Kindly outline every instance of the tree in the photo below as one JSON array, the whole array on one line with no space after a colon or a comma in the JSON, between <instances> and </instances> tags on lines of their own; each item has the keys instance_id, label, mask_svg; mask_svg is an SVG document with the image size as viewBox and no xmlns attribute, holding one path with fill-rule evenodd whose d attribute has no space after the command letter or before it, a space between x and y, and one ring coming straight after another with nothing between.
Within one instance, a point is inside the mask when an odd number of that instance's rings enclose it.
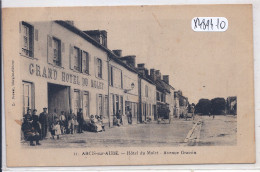
<instances>
[{"instance_id":1,"label":"tree","mask_svg":"<svg viewBox=\"0 0 260 172\"><path fill-rule=\"evenodd\" d=\"M225 110L226 102L224 98L215 98L211 100L211 113L214 114L218 115L220 114L224 114L225 112Z\"/></svg>"},{"instance_id":2,"label":"tree","mask_svg":"<svg viewBox=\"0 0 260 172\"><path fill-rule=\"evenodd\" d=\"M210 113L211 107L211 101L208 99L200 99L198 103L196 104L195 108L195 112L198 113L202 113L204 115L208 115Z\"/></svg>"}]
</instances>

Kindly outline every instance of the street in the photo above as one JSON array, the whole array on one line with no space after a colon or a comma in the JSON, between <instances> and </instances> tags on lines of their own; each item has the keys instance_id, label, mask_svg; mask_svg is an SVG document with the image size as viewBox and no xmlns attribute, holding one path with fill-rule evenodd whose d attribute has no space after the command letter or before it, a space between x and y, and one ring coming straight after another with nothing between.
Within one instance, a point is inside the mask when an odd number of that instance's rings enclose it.
<instances>
[{"instance_id":1,"label":"street","mask_svg":"<svg viewBox=\"0 0 260 172\"><path fill-rule=\"evenodd\" d=\"M155 121L151 123L145 124L127 125L118 127L106 128L106 131L97 133L85 131L83 134L71 134L61 135L59 140L48 138L41 141L40 140L41 146L35 146L35 148L72 148L95 147L147 147L170 146L206 146L215 145L219 146L224 145L234 145L236 142L236 117L232 116L215 116L215 118L204 116L196 116L194 121L190 119L187 120L183 119L173 119L169 125L168 122L158 124ZM22 140L22 145L29 148L29 143Z\"/></svg>"}]
</instances>

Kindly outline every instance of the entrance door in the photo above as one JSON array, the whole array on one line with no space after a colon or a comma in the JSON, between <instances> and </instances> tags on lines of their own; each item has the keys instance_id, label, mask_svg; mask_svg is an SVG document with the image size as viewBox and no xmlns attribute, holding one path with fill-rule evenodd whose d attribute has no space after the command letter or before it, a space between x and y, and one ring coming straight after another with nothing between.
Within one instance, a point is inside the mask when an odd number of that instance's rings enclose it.
<instances>
[{"instance_id":1,"label":"entrance door","mask_svg":"<svg viewBox=\"0 0 260 172\"><path fill-rule=\"evenodd\" d=\"M86 90L83 95L83 113L84 119L89 119L89 94Z\"/></svg>"},{"instance_id":2,"label":"entrance door","mask_svg":"<svg viewBox=\"0 0 260 172\"><path fill-rule=\"evenodd\" d=\"M54 111L54 109L56 109L58 114L62 113L60 112L62 111L69 112L70 108L70 102L69 100L70 96L69 87L67 86L60 85L48 83L48 109L49 113L53 113Z\"/></svg>"}]
</instances>

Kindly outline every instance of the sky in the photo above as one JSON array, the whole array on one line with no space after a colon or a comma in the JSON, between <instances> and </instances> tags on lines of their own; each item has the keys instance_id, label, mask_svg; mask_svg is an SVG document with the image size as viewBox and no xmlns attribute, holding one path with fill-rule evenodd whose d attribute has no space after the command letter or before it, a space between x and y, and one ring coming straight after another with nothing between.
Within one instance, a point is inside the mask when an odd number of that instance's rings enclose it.
<instances>
[{"instance_id":1,"label":"sky","mask_svg":"<svg viewBox=\"0 0 260 172\"><path fill-rule=\"evenodd\" d=\"M117 11L113 8L104 10L101 8L94 11L90 10L79 20L74 21L74 25L82 30L106 30L108 35L108 49L122 49L122 56L129 55L136 55L136 64L144 62L147 69L154 68L160 70L163 75L170 75L170 84L177 90L182 90L184 96L188 97L190 103L197 103L200 98L206 98L211 99L215 97L220 97L237 96L237 87L239 83L239 74L241 67L240 61L237 59L245 54L247 50L246 43L237 38L241 35L240 30L247 29L242 27L239 31L234 25L240 26L244 19L237 20L236 15L240 12L235 10L231 14L228 10L222 9L221 14L226 13L228 18L237 22L230 26L226 32L194 32L191 28L191 20L195 15L218 15L218 10L214 14L210 8L200 9L199 13L196 8L187 8L169 7L162 9L156 8L141 7L137 8L117 8Z\"/></svg>"}]
</instances>

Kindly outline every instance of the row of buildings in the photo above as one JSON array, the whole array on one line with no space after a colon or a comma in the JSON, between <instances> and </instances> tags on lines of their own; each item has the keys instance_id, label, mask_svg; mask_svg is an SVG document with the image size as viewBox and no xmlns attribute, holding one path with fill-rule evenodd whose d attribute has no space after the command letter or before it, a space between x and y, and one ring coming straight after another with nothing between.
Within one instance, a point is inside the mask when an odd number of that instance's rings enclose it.
<instances>
[{"instance_id":1,"label":"row of buildings","mask_svg":"<svg viewBox=\"0 0 260 172\"><path fill-rule=\"evenodd\" d=\"M21 93L22 97L22 103L21 114L25 114L27 108L35 108L39 110L44 107L48 107L48 112L51 113L56 109L59 114L62 110L68 113L71 108L75 114L81 107L83 110L84 119L89 121L90 115L103 115L105 123L112 127L113 117L120 109L123 115L130 106L132 112L133 123L142 123L148 119L155 120L159 117L168 113L173 117L178 117L188 105L188 99L182 95L181 91L177 91L174 87L169 84L169 75L161 75L160 70L152 69L148 70L144 64L136 64L136 55L122 56L122 50L109 50L107 47L107 32L103 30L82 31L74 26L73 22L69 21L29 22L23 21L19 23L20 47L19 51L21 79L19 80L22 87Z\"/></svg>"}]
</instances>

